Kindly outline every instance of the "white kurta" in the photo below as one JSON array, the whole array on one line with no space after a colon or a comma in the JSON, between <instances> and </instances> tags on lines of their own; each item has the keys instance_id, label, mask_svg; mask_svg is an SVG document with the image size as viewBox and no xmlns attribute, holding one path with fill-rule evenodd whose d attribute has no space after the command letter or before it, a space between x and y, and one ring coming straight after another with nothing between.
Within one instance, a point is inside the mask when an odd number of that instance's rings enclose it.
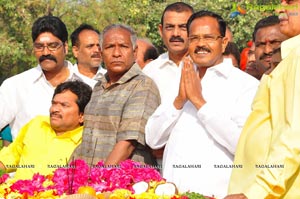
<instances>
[{"instance_id":1,"label":"white kurta","mask_svg":"<svg viewBox=\"0 0 300 199\"><path fill-rule=\"evenodd\" d=\"M201 81L203 96L207 103L198 110L189 101L185 104L182 110L176 110L172 103L162 103L150 118L146 126L146 141L149 146L153 148L160 148L166 144L163 160L163 177L176 184L181 192L188 191L188 190L198 192L209 196L214 195L220 198L226 196L229 180L231 172L231 168L217 168L220 167L230 167L233 163L233 159L236 146L240 133L245 121L251 110L251 104L257 89L259 82L254 78L234 67L232 65L229 59L225 59L224 62L207 70L205 75Z\"/></svg>"},{"instance_id":2,"label":"white kurta","mask_svg":"<svg viewBox=\"0 0 300 199\"><path fill-rule=\"evenodd\" d=\"M178 92L178 87L180 80L181 75L181 71L183 63L181 61L178 67L171 59L170 61L169 57L168 52L162 54L156 59L147 64L143 69L143 72L152 79L153 79L159 89L162 103L172 100L177 96Z\"/></svg>"}]
</instances>

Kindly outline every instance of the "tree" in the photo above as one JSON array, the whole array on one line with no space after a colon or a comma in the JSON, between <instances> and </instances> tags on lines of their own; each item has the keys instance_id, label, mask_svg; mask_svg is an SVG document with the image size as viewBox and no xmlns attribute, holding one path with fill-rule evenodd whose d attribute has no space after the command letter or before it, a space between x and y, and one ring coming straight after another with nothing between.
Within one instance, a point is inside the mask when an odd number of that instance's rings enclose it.
<instances>
[{"instance_id":1,"label":"tree","mask_svg":"<svg viewBox=\"0 0 300 199\"><path fill-rule=\"evenodd\" d=\"M37 64L32 52L31 26L38 17L49 14L60 17L64 21L67 26L69 34L78 26L82 23L88 23L101 30L106 26L112 23L121 23L129 25L133 27L140 37L147 37L160 49L160 53L164 51L163 43L158 33L158 28L163 10L166 6L175 0L77 0L0 0L0 38L2 42L0 46L0 83L6 78L35 66ZM233 32L235 41L241 48L245 47L247 41L251 39L251 35L255 24L259 19L274 12L273 10L262 11L255 9L247 9L247 5L270 5L264 0L246 0L242 1L214 0L186 0L186 2L193 6L196 10L205 9L213 11L221 15L227 21ZM235 5L239 5L246 10L246 13L231 17ZM74 63L74 59L70 50L67 59ZM278 0L271 0L272 5L278 3Z\"/></svg>"}]
</instances>

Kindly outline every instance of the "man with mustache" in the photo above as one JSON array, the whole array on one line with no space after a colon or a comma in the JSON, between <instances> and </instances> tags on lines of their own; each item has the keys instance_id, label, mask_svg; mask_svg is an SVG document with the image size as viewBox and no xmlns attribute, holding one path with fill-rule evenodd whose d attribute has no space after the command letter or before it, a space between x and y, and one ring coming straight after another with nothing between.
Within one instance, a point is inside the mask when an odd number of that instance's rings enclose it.
<instances>
[{"instance_id":1,"label":"man with mustache","mask_svg":"<svg viewBox=\"0 0 300 199\"><path fill-rule=\"evenodd\" d=\"M101 52L99 39L100 39L99 31L90 25L88 24L81 24L78 28L74 30L70 37L72 44L72 50L73 54L76 59L76 63L74 66L74 71L84 82L89 84L93 88L99 79L106 73L105 69L101 67Z\"/></svg>"},{"instance_id":2,"label":"man with mustache","mask_svg":"<svg viewBox=\"0 0 300 199\"><path fill-rule=\"evenodd\" d=\"M176 2L167 6L164 10L161 18L161 22L158 27L160 35L167 50L167 52L163 53L159 57L148 64L143 68L143 72L147 75L152 78L158 87L160 94L162 103L170 103L177 94L178 92L178 85L180 81L181 69L183 64L182 60L187 54L188 48L188 44L186 24L188 19L194 12L193 8L189 5L183 2ZM157 159L158 166L162 164L163 145L161 149L152 151Z\"/></svg>"},{"instance_id":3,"label":"man with mustache","mask_svg":"<svg viewBox=\"0 0 300 199\"><path fill-rule=\"evenodd\" d=\"M10 125L13 137L15 139L21 127L37 115L43 115L47 114L50 106L51 105L50 100L53 94L55 87L66 80L77 79L81 79L73 73L72 70L73 65L65 59L68 52L68 42L67 44L68 33L65 24L58 17L52 16L44 16L37 19L32 26L33 51L39 65L35 67L5 80L0 88L0 129L4 127L8 124Z\"/></svg>"},{"instance_id":4,"label":"man with mustache","mask_svg":"<svg viewBox=\"0 0 300 199\"><path fill-rule=\"evenodd\" d=\"M83 112L86 105L89 101L91 96L92 90L89 86L81 81L67 81L57 86L52 97L50 109L50 116L37 116L24 126L21 129L16 139L8 147L4 147L0 152L0 169L4 169L8 172L16 170L15 177L17 179L31 179L34 173L38 173L45 175L51 174L56 168L66 166L66 163L75 148L81 143L84 117Z\"/></svg>"},{"instance_id":5,"label":"man with mustache","mask_svg":"<svg viewBox=\"0 0 300 199\"><path fill-rule=\"evenodd\" d=\"M230 176L236 145L242 128L247 117L251 110L251 103L256 91L259 82L256 79L232 65L232 61L223 57L228 40L225 36L226 24L224 20L218 15L209 11L199 11L191 16L187 23L187 27L189 42L189 46L188 51L191 58L185 58L181 74L181 79L179 85L179 91L172 103L161 104L149 119L146 126L146 142L150 147L155 149L166 145L163 157L163 176L168 181L173 182L179 187L179 192L192 191L201 193L208 196L214 195L218 198L225 196L227 191L227 185Z\"/></svg>"},{"instance_id":6,"label":"man with mustache","mask_svg":"<svg viewBox=\"0 0 300 199\"><path fill-rule=\"evenodd\" d=\"M230 181L228 194L233 194L228 196L225 199L246 199L271 198L292 199L300 198L300 194L299 190L300 184L300 132L300 82L300 25L300 0L281 0L282 7L278 10L280 23L280 32L289 38L281 43L281 50L282 60L270 74L262 77L260 85L252 106L252 111L243 129L237 148L234 163L243 165L243 169L233 169Z\"/></svg>"},{"instance_id":7,"label":"man with mustache","mask_svg":"<svg viewBox=\"0 0 300 199\"><path fill-rule=\"evenodd\" d=\"M164 10L161 18L161 22L158 27L160 35L167 50L167 52L163 53L159 57L148 64L143 68L143 72L154 80L158 87L162 101L162 103L167 100L175 97L178 92L177 84L179 83L180 79L181 70L182 64L182 59L186 56L188 48L187 32L186 28L186 24L188 19L193 13L193 8L189 5L183 2L178 2L168 5Z\"/></svg>"},{"instance_id":8,"label":"man with mustache","mask_svg":"<svg viewBox=\"0 0 300 199\"><path fill-rule=\"evenodd\" d=\"M267 72L267 70L269 74L271 67L271 62L273 51L278 48L280 48L281 42L287 39L287 36L281 33L279 27L279 21L278 16L269 16L258 21L255 26L253 34L253 40L255 44L255 51L254 49L255 54L256 64L258 75L258 79L260 80L263 74Z\"/></svg>"}]
</instances>

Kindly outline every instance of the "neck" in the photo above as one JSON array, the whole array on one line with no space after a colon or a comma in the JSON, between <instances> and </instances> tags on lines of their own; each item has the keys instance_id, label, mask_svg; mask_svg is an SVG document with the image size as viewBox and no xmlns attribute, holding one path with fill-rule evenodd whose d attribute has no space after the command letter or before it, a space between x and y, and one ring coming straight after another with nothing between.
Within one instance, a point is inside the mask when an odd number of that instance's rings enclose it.
<instances>
[{"instance_id":1,"label":"neck","mask_svg":"<svg viewBox=\"0 0 300 199\"><path fill-rule=\"evenodd\" d=\"M169 59L173 61L178 67L182 59L186 56L188 52L183 53L175 54L169 52Z\"/></svg>"},{"instance_id":2,"label":"neck","mask_svg":"<svg viewBox=\"0 0 300 199\"><path fill-rule=\"evenodd\" d=\"M70 73L68 68L64 66L54 71L46 71L44 70L43 72L48 82L54 87L58 86L59 84L63 82L68 78Z\"/></svg>"},{"instance_id":3,"label":"neck","mask_svg":"<svg viewBox=\"0 0 300 199\"><path fill-rule=\"evenodd\" d=\"M90 67L82 65L79 65L78 63L78 71L83 75L90 78L93 78L96 74L98 70L98 67Z\"/></svg>"},{"instance_id":4,"label":"neck","mask_svg":"<svg viewBox=\"0 0 300 199\"><path fill-rule=\"evenodd\" d=\"M198 67L199 74L198 72L200 79L202 79L203 78L206 72L207 68L208 67Z\"/></svg>"}]
</instances>

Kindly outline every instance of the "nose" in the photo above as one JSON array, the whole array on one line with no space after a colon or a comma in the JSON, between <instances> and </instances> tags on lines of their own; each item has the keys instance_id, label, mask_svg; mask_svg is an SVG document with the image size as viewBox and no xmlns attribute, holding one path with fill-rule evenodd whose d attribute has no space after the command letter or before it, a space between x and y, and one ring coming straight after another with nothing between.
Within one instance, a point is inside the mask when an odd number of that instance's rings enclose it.
<instances>
[{"instance_id":1,"label":"nose","mask_svg":"<svg viewBox=\"0 0 300 199\"><path fill-rule=\"evenodd\" d=\"M264 49L264 53L267 54L272 54L273 50L274 50L270 42L266 42L265 48Z\"/></svg>"},{"instance_id":2,"label":"nose","mask_svg":"<svg viewBox=\"0 0 300 199\"><path fill-rule=\"evenodd\" d=\"M101 50L100 45L95 45L93 48L94 52L100 52Z\"/></svg>"},{"instance_id":3,"label":"nose","mask_svg":"<svg viewBox=\"0 0 300 199\"><path fill-rule=\"evenodd\" d=\"M173 32L174 36L180 36L180 31L181 31L179 27L175 26L174 31Z\"/></svg>"},{"instance_id":4,"label":"nose","mask_svg":"<svg viewBox=\"0 0 300 199\"><path fill-rule=\"evenodd\" d=\"M50 108L50 113L59 112L59 105L55 103L52 103L51 107Z\"/></svg>"},{"instance_id":5,"label":"nose","mask_svg":"<svg viewBox=\"0 0 300 199\"><path fill-rule=\"evenodd\" d=\"M47 45L46 45L44 46L43 47L42 53L43 55L47 55L51 54L51 51L49 50Z\"/></svg>"},{"instance_id":6,"label":"nose","mask_svg":"<svg viewBox=\"0 0 300 199\"><path fill-rule=\"evenodd\" d=\"M114 57L118 57L121 56L121 50L119 46L115 46L117 47L114 47L113 51L113 55Z\"/></svg>"}]
</instances>

